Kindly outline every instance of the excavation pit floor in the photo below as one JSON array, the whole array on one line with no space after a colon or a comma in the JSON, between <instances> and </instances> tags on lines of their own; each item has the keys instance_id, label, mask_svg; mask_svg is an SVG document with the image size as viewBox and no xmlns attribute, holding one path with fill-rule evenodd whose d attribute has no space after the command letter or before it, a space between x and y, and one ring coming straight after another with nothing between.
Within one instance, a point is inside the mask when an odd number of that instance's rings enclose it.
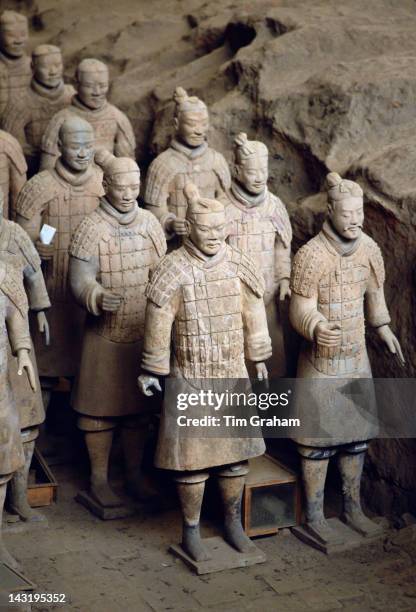
<instances>
[{"instance_id":1,"label":"excavation pit floor","mask_svg":"<svg viewBox=\"0 0 416 612\"><path fill-rule=\"evenodd\" d=\"M64 609L87 612L150 611L194 612L215 609L230 612L270 610L288 612L347 610L351 612L378 610L416 610L416 528L412 525L399 531L391 531L380 541L349 552L327 556L305 545L285 529L276 536L255 539L256 544L267 556L267 562L260 565L203 576L193 575L183 563L168 552L169 546L180 539L180 512L175 508L156 513L139 512L136 516L121 520L103 521L95 517L73 499L85 482L78 475L76 466L54 466L54 473L59 483L58 503L42 510L49 522L49 527L24 534L9 534L5 537L8 548L20 561L25 574L37 585L39 593L65 593L66 605L32 605L32 610ZM203 535L210 536L220 534L216 525L206 519L203 523Z\"/></svg>"}]
</instances>

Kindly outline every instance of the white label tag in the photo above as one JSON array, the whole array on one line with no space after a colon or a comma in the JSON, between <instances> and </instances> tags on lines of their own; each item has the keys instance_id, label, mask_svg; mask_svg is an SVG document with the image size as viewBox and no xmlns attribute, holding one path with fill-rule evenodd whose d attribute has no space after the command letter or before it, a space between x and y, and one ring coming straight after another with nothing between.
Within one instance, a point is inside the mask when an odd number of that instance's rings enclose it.
<instances>
[{"instance_id":1,"label":"white label tag","mask_svg":"<svg viewBox=\"0 0 416 612\"><path fill-rule=\"evenodd\" d=\"M52 241L56 232L56 228L53 227L47 224L44 224L41 229L39 237L42 244L49 245Z\"/></svg>"}]
</instances>

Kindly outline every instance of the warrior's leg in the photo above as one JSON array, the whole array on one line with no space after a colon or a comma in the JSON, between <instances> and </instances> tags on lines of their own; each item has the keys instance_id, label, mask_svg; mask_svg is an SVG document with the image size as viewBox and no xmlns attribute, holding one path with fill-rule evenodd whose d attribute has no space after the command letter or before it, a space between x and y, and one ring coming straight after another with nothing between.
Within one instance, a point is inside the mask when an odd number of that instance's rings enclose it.
<instances>
[{"instance_id":1,"label":"warrior's leg","mask_svg":"<svg viewBox=\"0 0 416 612\"><path fill-rule=\"evenodd\" d=\"M16 560L12 557L6 548L2 536L2 521L4 504L6 492L7 484L9 477L0 476L0 562L6 564L14 569L19 569L19 565Z\"/></svg>"},{"instance_id":2,"label":"warrior's leg","mask_svg":"<svg viewBox=\"0 0 416 612\"><path fill-rule=\"evenodd\" d=\"M142 468L143 457L149 430L149 417L138 417L127 417L123 419L122 428L122 442L125 461L126 479L126 487L127 491L131 496L139 501L148 501L156 497L157 493L143 473Z\"/></svg>"},{"instance_id":3,"label":"warrior's leg","mask_svg":"<svg viewBox=\"0 0 416 612\"><path fill-rule=\"evenodd\" d=\"M338 463L342 479L344 509L343 518L348 525L363 536L367 537L381 533L382 528L365 516L362 509L360 491L361 480L366 451L368 447L368 443L357 443L346 448L344 452L340 453Z\"/></svg>"},{"instance_id":4,"label":"warrior's leg","mask_svg":"<svg viewBox=\"0 0 416 612\"><path fill-rule=\"evenodd\" d=\"M305 527L310 533L323 542L333 541L338 538L324 516L324 494L329 458L335 454L334 450L322 448L315 448L298 445L298 450L301 455L303 484L306 501L306 520Z\"/></svg>"},{"instance_id":5,"label":"warrior's leg","mask_svg":"<svg viewBox=\"0 0 416 612\"><path fill-rule=\"evenodd\" d=\"M78 420L78 427L85 433L85 439L90 461L91 472L90 479L90 494L101 506L108 507L115 507L123 504L122 500L117 496L111 488L108 479L109 459L112 445L114 429L116 425L115 420L111 419L94 418L85 416L81 416Z\"/></svg>"},{"instance_id":6,"label":"warrior's leg","mask_svg":"<svg viewBox=\"0 0 416 612\"><path fill-rule=\"evenodd\" d=\"M218 483L224 506L224 536L225 540L240 552L248 552L255 548L249 537L245 534L241 520L241 505L246 475L248 472L248 463L245 462L233 465L226 466L217 473L218 479Z\"/></svg>"},{"instance_id":7,"label":"warrior's leg","mask_svg":"<svg viewBox=\"0 0 416 612\"><path fill-rule=\"evenodd\" d=\"M12 510L20 516L21 520L36 522L45 520L43 515L31 508L27 500L28 480L29 472L35 446L35 441L38 436L38 427L22 429L21 435L25 459L25 465L14 473L10 482L10 505Z\"/></svg>"},{"instance_id":8,"label":"warrior's leg","mask_svg":"<svg viewBox=\"0 0 416 612\"><path fill-rule=\"evenodd\" d=\"M203 561L209 559L210 556L203 544L200 533L200 516L205 487L205 483L210 474L203 472L186 472L175 477L177 485L178 494L181 506L183 519L182 544L183 549L196 561Z\"/></svg>"}]
</instances>

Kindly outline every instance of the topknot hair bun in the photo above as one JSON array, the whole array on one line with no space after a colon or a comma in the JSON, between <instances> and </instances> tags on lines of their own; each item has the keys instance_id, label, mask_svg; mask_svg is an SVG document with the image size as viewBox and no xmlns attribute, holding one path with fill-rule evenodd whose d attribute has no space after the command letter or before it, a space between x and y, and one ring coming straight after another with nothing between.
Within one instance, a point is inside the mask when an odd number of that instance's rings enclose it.
<instances>
[{"instance_id":1,"label":"topknot hair bun","mask_svg":"<svg viewBox=\"0 0 416 612\"><path fill-rule=\"evenodd\" d=\"M175 92L174 90L173 98L176 104L180 104L184 102L188 99L188 95L185 89L181 87L176 87Z\"/></svg>"},{"instance_id":2,"label":"topknot hair bun","mask_svg":"<svg viewBox=\"0 0 416 612\"><path fill-rule=\"evenodd\" d=\"M328 188L330 188L338 186L342 184L343 180L341 176L338 173L334 172L329 172L326 177L326 181Z\"/></svg>"},{"instance_id":3,"label":"topknot hair bun","mask_svg":"<svg viewBox=\"0 0 416 612\"><path fill-rule=\"evenodd\" d=\"M108 150L107 150L103 148L96 150L94 158L95 163L99 166L104 170L112 162L115 156L111 154Z\"/></svg>"}]
</instances>

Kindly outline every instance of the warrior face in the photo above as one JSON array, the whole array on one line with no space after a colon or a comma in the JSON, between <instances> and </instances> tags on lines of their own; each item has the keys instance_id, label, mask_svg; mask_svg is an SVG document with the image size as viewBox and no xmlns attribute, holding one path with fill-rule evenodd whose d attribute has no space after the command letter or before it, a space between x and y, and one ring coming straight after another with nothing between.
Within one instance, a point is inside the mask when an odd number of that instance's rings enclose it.
<instances>
[{"instance_id":1,"label":"warrior face","mask_svg":"<svg viewBox=\"0 0 416 612\"><path fill-rule=\"evenodd\" d=\"M63 78L63 63L61 53L50 53L52 54L47 54L34 58L33 63L34 78L45 87L53 89L59 86Z\"/></svg>"},{"instance_id":2,"label":"warrior face","mask_svg":"<svg viewBox=\"0 0 416 612\"><path fill-rule=\"evenodd\" d=\"M350 195L345 195L347 196L335 202L330 202L328 206L329 219L333 227L340 236L347 240L353 240L359 237L362 230L364 219L364 215L363 198Z\"/></svg>"},{"instance_id":3,"label":"warrior face","mask_svg":"<svg viewBox=\"0 0 416 612\"><path fill-rule=\"evenodd\" d=\"M193 215L192 219L188 219L190 226L189 236L191 240L197 247L200 251L206 255L211 256L215 255L220 249L226 238L226 220L224 212L212 212Z\"/></svg>"},{"instance_id":4,"label":"warrior face","mask_svg":"<svg viewBox=\"0 0 416 612\"><path fill-rule=\"evenodd\" d=\"M78 97L84 105L93 110L97 110L103 107L106 101L109 88L109 76L107 70L97 70L95 71L83 71L79 73L78 88Z\"/></svg>"},{"instance_id":5,"label":"warrior face","mask_svg":"<svg viewBox=\"0 0 416 612\"><path fill-rule=\"evenodd\" d=\"M261 155L256 153L249 157L248 157L235 166L235 177L236 179L248 193L255 195L261 194L264 190L267 184L268 178L268 155Z\"/></svg>"},{"instance_id":6,"label":"warrior face","mask_svg":"<svg viewBox=\"0 0 416 612\"><path fill-rule=\"evenodd\" d=\"M58 142L58 145L61 152L61 157L62 163L74 172L81 172L86 171L92 160L94 153L94 136L92 130L88 131L81 131L72 131L64 132Z\"/></svg>"},{"instance_id":7,"label":"warrior face","mask_svg":"<svg viewBox=\"0 0 416 612\"><path fill-rule=\"evenodd\" d=\"M190 147L194 148L200 146L205 141L209 126L209 118L207 110L202 110L181 112L178 118L175 118L175 126L178 137L183 143Z\"/></svg>"},{"instance_id":8,"label":"warrior face","mask_svg":"<svg viewBox=\"0 0 416 612\"><path fill-rule=\"evenodd\" d=\"M28 27L27 23L24 21L20 21L15 23L9 23L6 25L2 25L0 29L0 49L7 55L16 59L21 57L24 55L29 36Z\"/></svg>"},{"instance_id":9,"label":"warrior face","mask_svg":"<svg viewBox=\"0 0 416 612\"><path fill-rule=\"evenodd\" d=\"M122 213L127 213L134 209L137 205L137 200L140 190L140 175L138 171L127 171L129 172L118 173L104 180L103 184L106 193L106 197L112 206Z\"/></svg>"}]
</instances>

